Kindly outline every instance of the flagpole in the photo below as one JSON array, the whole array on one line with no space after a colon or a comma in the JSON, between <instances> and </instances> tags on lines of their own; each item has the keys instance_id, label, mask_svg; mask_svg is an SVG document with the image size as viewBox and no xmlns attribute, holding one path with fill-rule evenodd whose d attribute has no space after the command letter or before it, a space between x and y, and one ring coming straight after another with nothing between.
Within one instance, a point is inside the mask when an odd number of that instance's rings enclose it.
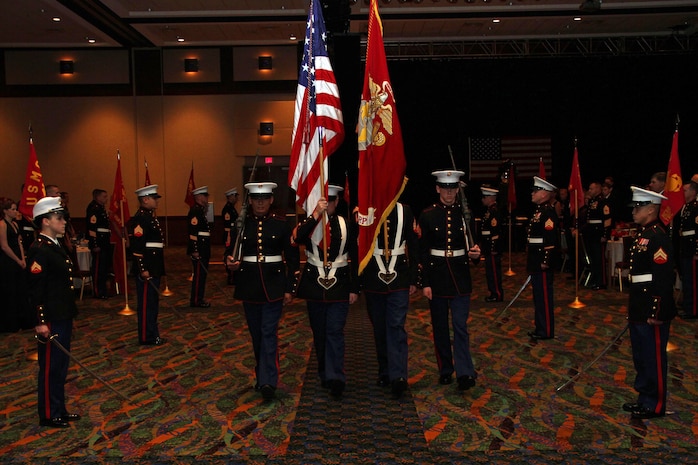
<instances>
[{"instance_id":1,"label":"flagpole","mask_svg":"<svg viewBox=\"0 0 698 465\"><path fill-rule=\"evenodd\" d=\"M121 237L122 245L122 257L124 273L124 286L125 306L122 310L118 312L121 315L127 316L134 315L136 312L129 307L128 300L127 268L126 253L126 239L122 231ZM123 198L120 201L120 208L121 224L124 225L124 215Z\"/></svg>"},{"instance_id":2,"label":"flagpole","mask_svg":"<svg viewBox=\"0 0 698 465\"><path fill-rule=\"evenodd\" d=\"M582 308L587 305L579 300L579 239L578 216L578 196L575 192L575 223L576 228L575 241L575 300L571 303L569 305L570 308Z\"/></svg>"},{"instance_id":3,"label":"flagpole","mask_svg":"<svg viewBox=\"0 0 698 465\"><path fill-rule=\"evenodd\" d=\"M511 266L512 254L512 228L513 218L512 211L511 202L509 202L509 210L510 216L509 214L508 237L508 245L509 249L508 258L508 269L505 273L506 276L513 276L517 274L512 270ZM508 182L514 182L511 178Z\"/></svg>"},{"instance_id":4,"label":"flagpole","mask_svg":"<svg viewBox=\"0 0 698 465\"><path fill-rule=\"evenodd\" d=\"M319 128L319 151L318 153L320 165L320 181L322 193L322 196L325 197L325 184L324 161L324 154L323 133L322 128ZM322 232L323 254L323 265L326 273L327 273L328 265L327 253L328 251L326 230L328 218L327 216L327 212L325 211L322 216Z\"/></svg>"}]
</instances>

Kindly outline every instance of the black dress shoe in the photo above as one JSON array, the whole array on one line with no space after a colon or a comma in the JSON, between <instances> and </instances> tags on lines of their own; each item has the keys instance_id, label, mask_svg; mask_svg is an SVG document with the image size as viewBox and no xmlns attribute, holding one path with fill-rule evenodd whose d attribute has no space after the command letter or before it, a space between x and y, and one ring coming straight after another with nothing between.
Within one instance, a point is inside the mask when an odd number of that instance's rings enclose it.
<instances>
[{"instance_id":1,"label":"black dress shoe","mask_svg":"<svg viewBox=\"0 0 698 465\"><path fill-rule=\"evenodd\" d=\"M458 390L460 391L464 391L469 389L474 386L476 385L475 378L474 378L470 376L460 376L462 377L458 377L457 381L458 385Z\"/></svg>"},{"instance_id":2,"label":"black dress shoe","mask_svg":"<svg viewBox=\"0 0 698 465\"><path fill-rule=\"evenodd\" d=\"M195 302L190 302L190 307L208 308L211 306L210 302L206 301L202 301L197 303Z\"/></svg>"},{"instance_id":3,"label":"black dress shoe","mask_svg":"<svg viewBox=\"0 0 698 465\"><path fill-rule=\"evenodd\" d=\"M528 332L527 334L531 339L536 340L545 340L552 339L552 337L544 336L538 334L534 332Z\"/></svg>"},{"instance_id":4,"label":"black dress shoe","mask_svg":"<svg viewBox=\"0 0 698 465\"><path fill-rule=\"evenodd\" d=\"M376 384L380 387L386 387L390 385L391 384L388 376L387 375L383 375L379 377Z\"/></svg>"},{"instance_id":5,"label":"black dress shoe","mask_svg":"<svg viewBox=\"0 0 698 465\"><path fill-rule=\"evenodd\" d=\"M640 408L631 412L631 417L634 419L647 419L652 418L663 417L666 413L656 413L655 411L645 407L640 407Z\"/></svg>"},{"instance_id":6,"label":"black dress shoe","mask_svg":"<svg viewBox=\"0 0 698 465\"><path fill-rule=\"evenodd\" d=\"M77 414L72 414L66 413L59 418L64 421L69 422L73 421L77 421L81 419L81 415Z\"/></svg>"},{"instance_id":7,"label":"black dress shoe","mask_svg":"<svg viewBox=\"0 0 698 465\"><path fill-rule=\"evenodd\" d=\"M487 302L499 302L503 301L503 298L498 298L495 296L489 296L485 298L486 303Z\"/></svg>"},{"instance_id":8,"label":"black dress shoe","mask_svg":"<svg viewBox=\"0 0 698 465\"><path fill-rule=\"evenodd\" d=\"M453 381L452 375L441 375L439 378L439 384L443 385L447 385L452 383Z\"/></svg>"},{"instance_id":9,"label":"black dress shoe","mask_svg":"<svg viewBox=\"0 0 698 465\"><path fill-rule=\"evenodd\" d=\"M168 341L165 339L160 337L156 337L154 340L150 341L141 342L140 344L143 345L152 345L159 346L164 344Z\"/></svg>"},{"instance_id":10,"label":"black dress shoe","mask_svg":"<svg viewBox=\"0 0 698 465\"><path fill-rule=\"evenodd\" d=\"M627 412L630 412L637 411L642 408L641 404L634 402L636 403L627 402L629 403L625 403L622 405L622 409Z\"/></svg>"},{"instance_id":11,"label":"black dress shoe","mask_svg":"<svg viewBox=\"0 0 698 465\"><path fill-rule=\"evenodd\" d=\"M399 378L392 381L391 386L391 390L392 394L395 399L400 399L408 388L408 381L404 378Z\"/></svg>"},{"instance_id":12,"label":"black dress shoe","mask_svg":"<svg viewBox=\"0 0 698 465\"><path fill-rule=\"evenodd\" d=\"M345 388L345 384L343 381L339 380L328 380L331 395L335 397L341 397Z\"/></svg>"},{"instance_id":13,"label":"black dress shoe","mask_svg":"<svg viewBox=\"0 0 698 465\"><path fill-rule=\"evenodd\" d=\"M41 419L40 421L40 425L43 426L58 428L67 428L70 426L69 423L62 418L60 417L56 417L58 418L45 419Z\"/></svg>"},{"instance_id":14,"label":"black dress shoe","mask_svg":"<svg viewBox=\"0 0 698 465\"><path fill-rule=\"evenodd\" d=\"M267 401L272 400L275 396L275 388L270 385L266 384L260 387L260 389L263 399Z\"/></svg>"}]
</instances>

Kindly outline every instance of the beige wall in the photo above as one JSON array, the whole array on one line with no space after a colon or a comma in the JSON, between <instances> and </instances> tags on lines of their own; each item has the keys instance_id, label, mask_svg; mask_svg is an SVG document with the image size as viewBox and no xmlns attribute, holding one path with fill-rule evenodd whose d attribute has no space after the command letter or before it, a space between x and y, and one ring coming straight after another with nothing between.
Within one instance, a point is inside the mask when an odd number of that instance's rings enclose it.
<instances>
[{"instance_id":1,"label":"beige wall","mask_svg":"<svg viewBox=\"0 0 698 465\"><path fill-rule=\"evenodd\" d=\"M130 194L145 181L144 159L148 162L151 182L159 184L165 198L161 203L161 214L185 216L187 209L183 201L192 161L197 186L208 185L217 213L225 201L224 192L232 186L242 187L242 157L254 155L258 148L261 156L289 156L293 114L293 95L217 95L211 96L124 97L22 98L0 100L0 138L3 142L0 152L0 195L18 198L28 159L28 126L33 125L34 142L45 184L56 184L70 193L72 216L81 217L95 187L113 191L117 149L121 152L122 170L126 191ZM274 136L258 137L259 121L274 121ZM135 196L131 195L128 200L133 209L136 204Z\"/></svg>"}]
</instances>

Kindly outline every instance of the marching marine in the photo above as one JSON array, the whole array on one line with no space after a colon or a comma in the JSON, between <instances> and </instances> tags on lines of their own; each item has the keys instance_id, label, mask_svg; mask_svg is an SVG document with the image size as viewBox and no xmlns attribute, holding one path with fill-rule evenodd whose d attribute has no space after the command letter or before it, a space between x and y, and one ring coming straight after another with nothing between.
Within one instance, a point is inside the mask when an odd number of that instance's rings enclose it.
<instances>
[{"instance_id":1,"label":"marching marine","mask_svg":"<svg viewBox=\"0 0 698 465\"><path fill-rule=\"evenodd\" d=\"M195 203L190 209L188 215L188 232L189 234L187 252L192 262L193 272L190 297L190 306L205 308L210 307L210 303L204 299L206 283L211 252L210 233L210 226L207 220L208 198L209 195L207 186L203 186L192 191Z\"/></svg>"}]
</instances>

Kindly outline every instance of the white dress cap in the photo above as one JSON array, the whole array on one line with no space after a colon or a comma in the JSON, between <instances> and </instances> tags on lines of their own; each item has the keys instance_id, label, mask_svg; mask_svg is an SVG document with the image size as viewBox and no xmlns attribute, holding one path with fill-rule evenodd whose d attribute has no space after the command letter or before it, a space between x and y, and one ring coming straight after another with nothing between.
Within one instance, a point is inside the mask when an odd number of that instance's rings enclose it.
<instances>
[{"instance_id":1,"label":"white dress cap","mask_svg":"<svg viewBox=\"0 0 698 465\"><path fill-rule=\"evenodd\" d=\"M64 211L61 201L60 197L43 197L34 205L33 210L33 217L36 218L41 215L56 212L60 212Z\"/></svg>"},{"instance_id":2,"label":"white dress cap","mask_svg":"<svg viewBox=\"0 0 698 465\"><path fill-rule=\"evenodd\" d=\"M157 191L158 189L158 185L156 184L152 184L154 185L150 185L137 189L135 192L138 197L142 197L151 196L157 198L161 198L161 194L160 196Z\"/></svg>"},{"instance_id":3,"label":"white dress cap","mask_svg":"<svg viewBox=\"0 0 698 465\"><path fill-rule=\"evenodd\" d=\"M193 190L192 191L192 195L199 195L199 194L208 196L209 195L208 190L208 186L202 186Z\"/></svg>"},{"instance_id":4,"label":"white dress cap","mask_svg":"<svg viewBox=\"0 0 698 465\"><path fill-rule=\"evenodd\" d=\"M488 187L480 187L483 198L485 196L496 196L499 192L499 190L494 188Z\"/></svg>"},{"instance_id":5,"label":"white dress cap","mask_svg":"<svg viewBox=\"0 0 698 465\"><path fill-rule=\"evenodd\" d=\"M236 187L233 188L225 192L225 197L238 194L238 192Z\"/></svg>"},{"instance_id":6,"label":"white dress cap","mask_svg":"<svg viewBox=\"0 0 698 465\"><path fill-rule=\"evenodd\" d=\"M338 193L343 191L344 189L343 187L336 185L329 184L328 187L328 197L335 197L339 194Z\"/></svg>"},{"instance_id":7,"label":"white dress cap","mask_svg":"<svg viewBox=\"0 0 698 465\"><path fill-rule=\"evenodd\" d=\"M245 188L248 189L250 196L260 198L270 197L273 195L273 191L277 186L277 184L273 182L254 182L245 184Z\"/></svg>"},{"instance_id":8,"label":"white dress cap","mask_svg":"<svg viewBox=\"0 0 698 465\"><path fill-rule=\"evenodd\" d=\"M537 176L533 176L534 182L534 188L539 189L545 190L550 192L554 192L558 188L556 186L549 182Z\"/></svg>"},{"instance_id":9,"label":"white dress cap","mask_svg":"<svg viewBox=\"0 0 698 465\"><path fill-rule=\"evenodd\" d=\"M442 187L459 187L460 177L466 174L462 171L456 170L439 170L431 173L432 175L436 177L436 184Z\"/></svg>"},{"instance_id":10,"label":"white dress cap","mask_svg":"<svg viewBox=\"0 0 698 465\"><path fill-rule=\"evenodd\" d=\"M668 199L664 195L651 191L634 186L631 186L632 196L632 200L629 206L633 207L646 205L651 203L654 204L661 204L663 199L664 200Z\"/></svg>"}]
</instances>

